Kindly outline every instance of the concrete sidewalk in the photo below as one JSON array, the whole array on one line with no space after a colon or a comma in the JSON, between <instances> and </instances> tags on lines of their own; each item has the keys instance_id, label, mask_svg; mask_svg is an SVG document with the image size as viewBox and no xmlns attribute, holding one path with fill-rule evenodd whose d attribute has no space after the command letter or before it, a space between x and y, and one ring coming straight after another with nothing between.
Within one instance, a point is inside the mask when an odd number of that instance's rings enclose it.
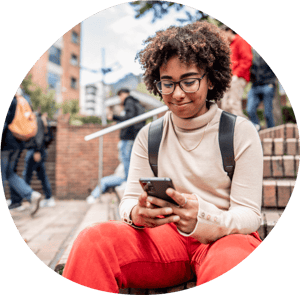
<instances>
[{"instance_id":1,"label":"concrete sidewalk","mask_svg":"<svg viewBox=\"0 0 300 295\"><path fill-rule=\"evenodd\" d=\"M11 214L15 224L22 237L30 248L37 256L42 261L54 271L56 265L60 262L65 262L74 240L82 229L96 222L103 222L109 220L117 219L116 213L117 205L114 194L103 194L100 201L92 205L88 205L85 200L56 200L56 206L52 207L40 208L36 215L32 218L29 213L29 203L25 202L23 206L25 207L25 211L12 211Z\"/></svg>"}]
</instances>

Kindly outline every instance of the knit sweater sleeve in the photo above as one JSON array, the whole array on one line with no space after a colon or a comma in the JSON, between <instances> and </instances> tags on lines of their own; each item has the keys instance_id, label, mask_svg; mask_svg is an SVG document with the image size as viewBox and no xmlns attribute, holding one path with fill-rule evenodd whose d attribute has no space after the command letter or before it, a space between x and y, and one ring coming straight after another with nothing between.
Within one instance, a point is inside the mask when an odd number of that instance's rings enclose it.
<instances>
[{"instance_id":1,"label":"knit sweater sleeve","mask_svg":"<svg viewBox=\"0 0 300 295\"><path fill-rule=\"evenodd\" d=\"M261 221L261 215L260 211L261 207L263 171L263 156L261 144L257 131L250 122L239 117L235 128L234 141L234 146L236 166L230 189L230 204L228 210L224 210L220 209L213 204L203 199L201 195L197 195L199 207L196 227L191 233L187 234L180 232L183 236L191 236L203 243L207 243L212 242L226 235L235 234L249 234L255 231L259 228Z\"/></svg>"}]
</instances>

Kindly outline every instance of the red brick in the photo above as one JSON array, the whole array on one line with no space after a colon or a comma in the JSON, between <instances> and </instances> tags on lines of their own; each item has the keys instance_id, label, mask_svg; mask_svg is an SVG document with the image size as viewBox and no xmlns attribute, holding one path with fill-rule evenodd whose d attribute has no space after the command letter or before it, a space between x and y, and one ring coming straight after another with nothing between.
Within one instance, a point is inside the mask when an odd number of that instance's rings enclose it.
<instances>
[{"instance_id":1,"label":"red brick","mask_svg":"<svg viewBox=\"0 0 300 295\"><path fill-rule=\"evenodd\" d=\"M273 177L282 177L284 176L283 169L283 161L282 156L273 156L272 159L272 167Z\"/></svg>"},{"instance_id":2,"label":"red brick","mask_svg":"<svg viewBox=\"0 0 300 295\"><path fill-rule=\"evenodd\" d=\"M284 125L279 125L281 126L277 126L273 128L274 132L274 137L277 138L284 138Z\"/></svg>"},{"instance_id":3,"label":"red brick","mask_svg":"<svg viewBox=\"0 0 300 295\"><path fill-rule=\"evenodd\" d=\"M272 177L272 165L271 156L264 156L263 159L263 177L266 178Z\"/></svg>"},{"instance_id":4,"label":"red brick","mask_svg":"<svg viewBox=\"0 0 300 295\"><path fill-rule=\"evenodd\" d=\"M294 132L295 128L295 124L288 123L287 125L286 123L286 138L294 138L295 134Z\"/></svg>"},{"instance_id":5,"label":"red brick","mask_svg":"<svg viewBox=\"0 0 300 295\"><path fill-rule=\"evenodd\" d=\"M264 140L263 138L262 144L263 148L263 152L264 156L269 156L273 154L273 139L271 138L265 138Z\"/></svg>"},{"instance_id":6,"label":"red brick","mask_svg":"<svg viewBox=\"0 0 300 295\"><path fill-rule=\"evenodd\" d=\"M291 182L286 180L280 180L282 181L277 181L277 195L278 201L277 199L278 205L278 207L285 207L287 204L290 198L291 194Z\"/></svg>"},{"instance_id":7,"label":"red brick","mask_svg":"<svg viewBox=\"0 0 300 295\"><path fill-rule=\"evenodd\" d=\"M295 166L294 161L295 163L295 157L293 156L283 156L284 175L286 177L296 177L295 172Z\"/></svg>"},{"instance_id":8,"label":"red brick","mask_svg":"<svg viewBox=\"0 0 300 295\"><path fill-rule=\"evenodd\" d=\"M283 155L284 155L284 139L282 138L275 138L274 141L274 155L278 156Z\"/></svg>"},{"instance_id":9,"label":"red brick","mask_svg":"<svg viewBox=\"0 0 300 295\"><path fill-rule=\"evenodd\" d=\"M292 195L296 181L295 180L291 180L290 182L291 190L291 195Z\"/></svg>"},{"instance_id":10,"label":"red brick","mask_svg":"<svg viewBox=\"0 0 300 295\"><path fill-rule=\"evenodd\" d=\"M298 126L296 126L294 132L295 130L295 138L298 139L299 139L299 131Z\"/></svg>"},{"instance_id":11,"label":"red brick","mask_svg":"<svg viewBox=\"0 0 300 295\"><path fill-rule=\"evenodd\" d=\"M263 183L263 206L266 207L275 207L277 206L276 193L276 181L274 180L264 180Z\"/></svg>"},{"instance_id":12,"label":"red brick","mask_svg":"<svg viewBox=\"0 0 300 295\"><path fill-rule=\"evenodd\" d=\"M298 140L295 138L290 138L286 139L286 154L289 155L297 155L298 153Z\"/></svg>"},{"instance_id":13,"label":"red brick","mask_svg":"<svg viewBox=\"0 0 300 295\"><path fill-rule=\"evenodd\" d=\"M298 175L299 163L300 156L298 155L296 155L295 158L295 174Z\"/></svg>"}]
</instances>

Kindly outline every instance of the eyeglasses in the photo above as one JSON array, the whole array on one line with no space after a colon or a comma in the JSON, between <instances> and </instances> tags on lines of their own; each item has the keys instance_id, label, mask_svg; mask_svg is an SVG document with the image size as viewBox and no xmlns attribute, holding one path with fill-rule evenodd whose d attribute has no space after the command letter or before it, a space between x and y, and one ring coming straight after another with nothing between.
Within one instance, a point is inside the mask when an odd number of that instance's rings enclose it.
<instances>
[{"instance_id":1,"label":"eyeglasses","mask_svg":"<svg viewBox=\"0 0 300 295\"><path fill-rule=\"evenodd\" d=\"M158 90L161 94L168 95L173 93L177 84L179 84L180 88L186 93L193 93L198 91L200 86L200 82L204 77L206 73L204 73L201 78L191 78L183 79L177 82L170 81L168 80L164 80L156 82L156 86Z\"/></svg>"}]
</instances>

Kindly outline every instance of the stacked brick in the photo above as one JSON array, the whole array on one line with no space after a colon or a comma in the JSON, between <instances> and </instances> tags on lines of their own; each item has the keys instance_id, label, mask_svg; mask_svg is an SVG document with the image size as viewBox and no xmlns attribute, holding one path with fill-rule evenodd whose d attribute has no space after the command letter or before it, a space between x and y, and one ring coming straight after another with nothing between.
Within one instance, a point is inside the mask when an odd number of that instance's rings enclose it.
<instances>
[{"instance_id":1,"label":"stacked brick","mask_svg":"<svg viewBox=\"0 0 300 295\"><path fill-rule=\"evenodd\" d=\"M57 151L56 152L56 197L63 199L83 199L87 197L90 191L98 184L99 166L99 138L85 142L84 137L109 126L103 127L97 124L87 124L80 126L70 126L68 116L63 116L58 119L57 125L56 140ZM113 174L115 169L119 165L118 154L119 130L103 136L103 171L102 176L107 176Z\"/></svg>"},{"instance_id":2,"label":"stacked brick","mask_svg":"<svg viewBox=\"0 0 300 295\"><path fill-rule=\"evenodd\" d=\"M299 141L299 132L296 124L287 124L264 130L259 133L262 144L264 156L264 170L262 210L263 214L262 224L259 232L262 238L265 238L279 219L291 196L294 188L299 166L299 154L300 150Z\"/></svg>"}]
</instances>

